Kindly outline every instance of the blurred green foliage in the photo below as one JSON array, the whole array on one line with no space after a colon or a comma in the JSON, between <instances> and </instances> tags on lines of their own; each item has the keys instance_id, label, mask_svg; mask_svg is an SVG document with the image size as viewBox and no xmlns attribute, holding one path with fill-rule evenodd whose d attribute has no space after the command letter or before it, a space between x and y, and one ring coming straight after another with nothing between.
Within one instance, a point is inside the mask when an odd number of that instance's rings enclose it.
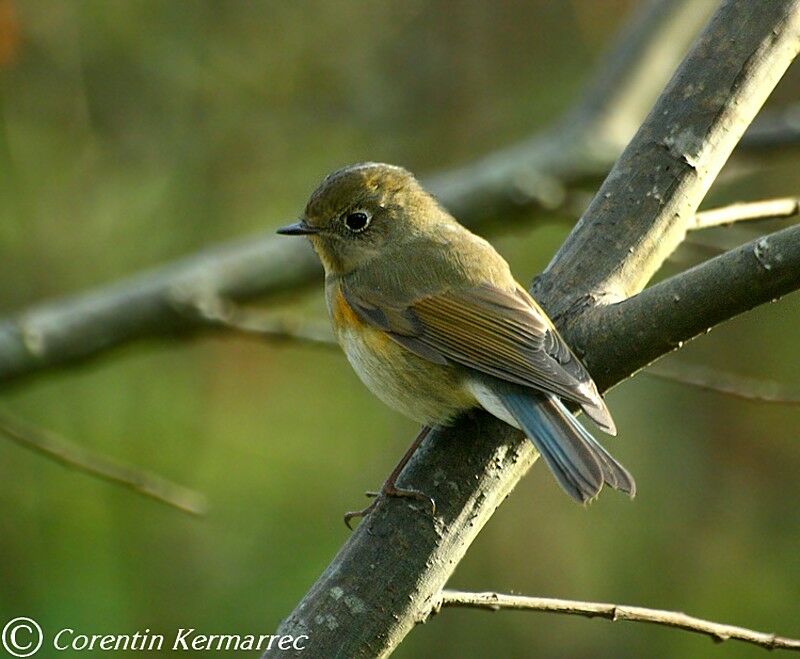
<instances>
[{"instance_id":1,"label":"blurred green foliage","mask_svg":"<svg viewBox=\"0 0 800 659\"><path fill-rule=\"evenodd\" d=\"M451 3L446 0L256 2L199 0L0 0L0 310L10 313L34 302L100 284L230 237L277 225L299 213L308 193L328 170L358 160L387 160L424 172L463 162L529 134L566 109L633 2L580 0ZM222 333L193 340L135 344L87 365L45 375L3 391L0 403L32 422L206 493L212 507L206 519L193 519L108 484L74 473L0 439L0 620L30 614L51 632L66 626L90 633L172 632L188 626L209 633L271 633L348 536L340 515L362 503L361 493L380 484L416 429L368 394L339 354L321 349L272 345ZM719 620L800 637L800 519L800 409L741 402L638 376L608 396L621 433L612 450L636 475L641 492L633 503L609 491L586 511L570 502L538 465L488 525L453 578L453 586L620 602L678 609ZM446 611L408 637L397 657L756 657L764 651L647 626L529 614ZM728 324L689 346L685 357L737 371L798 384L800 309L795 295ZM535 223L493 239L524 282L543 269L570 225ZM718 202L797 192L800 176L795 158L773 160L714 197ZM316 292L302 303L310 315L324 313ZM778 96L795 97L800 86L790 77Z\"/></svg>"}]
</instances>

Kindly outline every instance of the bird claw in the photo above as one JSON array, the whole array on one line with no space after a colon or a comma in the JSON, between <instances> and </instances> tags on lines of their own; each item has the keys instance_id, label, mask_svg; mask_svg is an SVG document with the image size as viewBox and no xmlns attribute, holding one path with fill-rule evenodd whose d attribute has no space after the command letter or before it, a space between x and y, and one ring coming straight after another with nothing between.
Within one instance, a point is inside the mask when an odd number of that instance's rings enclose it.
<instances>
[{"instance_id":1,"label":"bird claw","mask_svg":"<svg viewBox=\"0 0 800 659\"><path fill-rule=\"evenodd\" d=\"M424 502L430 506L431 512L431 516L435 516L436 512L436 504L433 498L418 490L413 489L399 488L393 485L385 485L381 492L369 491L365 493L367 497L375 499L368 506L360 510L347 512L344 516L344 521L348 528L352 530L351 520L364 517L373 511L382 497L409 498Z\"/></svg>"}]
</instances>

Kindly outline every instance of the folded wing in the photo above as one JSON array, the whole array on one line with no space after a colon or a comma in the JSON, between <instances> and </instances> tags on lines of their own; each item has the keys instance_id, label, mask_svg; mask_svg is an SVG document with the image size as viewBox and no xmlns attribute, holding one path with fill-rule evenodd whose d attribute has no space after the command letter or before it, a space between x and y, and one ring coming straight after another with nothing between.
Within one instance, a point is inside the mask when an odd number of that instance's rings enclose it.
<instances>
[{"instance_id":1,"label":"folded wing","mask_svg":"<svg viewBox=\"0 0 800 659\"><path fill-rule=\"evenodd\" d=\"M528 387L576 402L605 431L615 434L613 420L588 373L563 340L545 314L523 289L509 293L489 285L480 285L475 287L446 291L410 301L403 306L389 305L376 294L356 295L343 286L343 293L349 305L363 320L384 331L395 341L409 350L433 362L441 363L454 362L499 379Z\"/></svg>"}]
</instances>

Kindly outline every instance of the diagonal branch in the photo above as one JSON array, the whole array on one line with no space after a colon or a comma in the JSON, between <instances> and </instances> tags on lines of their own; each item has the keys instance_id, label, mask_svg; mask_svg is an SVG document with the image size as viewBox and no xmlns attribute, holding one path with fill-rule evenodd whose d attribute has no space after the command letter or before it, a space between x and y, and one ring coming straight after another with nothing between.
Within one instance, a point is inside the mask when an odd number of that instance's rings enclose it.
<instances>
[{"instance_id":1,"label":"diagonal branch","mask_svg":"<svg viewBox=\"0 0 800 659\"><path fill-rule=\"evenodd\" d=\"M790 2L769 3L769 11L757 12L736 2L725 2L683 63L632 141L628 144L582 218L533 288L539 298L558 300L549 310L556 317L578 303L586 304L594 300L619 301L641 290L683 239L698 206L744 132L796 55L798 45L797 24ZM740 30L736 38L719 38L735 25Z\"/></svg>"},{"instance_id":2,"label":"diagonal branch","mask_svg":"<svg viewBox=\"0 0 800 659\"><path fill-rule=\"evenodd\" d=\"M717 4L716 0L649 0L616 37L614 49L600 65L577 104L551 128L507 149L503 149L468 165L430 178L425 184L463 224L471 227L500 218L505 222L531 209L556 210L564 204L571 186L587 178L605 175L617 156L633 134L699 29Z\"/></svg>"},{"instance_id":3,"label":"diagonal branch","mask_svg":"<svg viewBox=\"0 0 800 659\"><path fill-rule=\"evenodd\" d=\"M683 361L677 363L672 360L660 360L648 367L644 374L664 380L694 387L750 401L786 405L800 405L800 394L793 392L778 381L752 378L733 373Z\"/></svg>"},{"instance_id":4,"label":"diagonal branch","mask_svg":"<svg viewBox=\"0 0 800 659\"><path fill-rule=\"evenodd\" d=\"M605 618L615 622L619 620L650 623L689 631L709 636L715 641L738 640L771 650L782 649L800 651L800 640L793 639L702 619L679 612L618 604L501 594L493 592L465 592L445 589L432 603L432 613L438 613L443 607L473 608L493 611L504 610L521 610Z\"/></svg>"},{"instance_id":5,"label":"diagonal branch","mask_svg":"<svg viewBox=\"0 0 800 659\"><path fill-rule=\"evenodd\" d=\"M0 433L21 446L41 454L67 467L124 487L144 496L192 515L204 515L206 510L205 498L197 492L171 482L159 476L122 463L109 457L97 454L52 433L30 426L4 412L0 412Z\"/></svg>"},{"instance_id":6,"label":"diagonal branch","mask_svg":"<svg viewBox=\"0 0 800 659\"><path fill-rule=\"evenodd\" d=\"M722 165L800 47L800 0L774 0L768 3L732 0L723 3L610 173L590 207L536 285L534 293L556 319L567 340L587 358L592 373L599 367L604 388L644 366L646 350L640 349L635 336L624 331L627 315L611 313L614 307L592 305L597 301L619 301L641 290L685 234L689 222ZM402 472L400 485L412 486L437 499L438 513L434 522L405 501L386 500L362 523L283 624L278 633L311 635L308 647L316 656L386 656L395 648L431 604L484 524L536 459L532 444L505 424L476 411L449 428L434 430ZM772 263L772 269L760 279L757 292L743 282L717 276L714 289L720 298L730 294L739 299L728 311L752 307L735 291L739 286L758 296L767 294L772 271L783 270ZM613 357L603 355L598 321L604 319L602 330L615 331L620 338ZM674 308L651 299L653 322L669 329ZM777 290L800 287L800 276L792 283L778 273ZM694 333L694 323L679 322L686 335L677 340L689 339ZM723 304L717 303L710 316L719 322Z\"/></svg>"},{"instance_id":7,"label":"diagonal branch","mask_svg":"<svg viewBox=\"0 0 800 659\"><path fill-rule=\"evenodd\" d=\"M800 285L800 225L794 225L741 246L665 280L618 304L598 307L592 311L592 325L575 326L573 336L579 345L591 340L592 351L586 360L588 368L601 388L607 388L632 374L635 370L668 353L681 347L684 342L707 331L715 325L755 307L797 290Z\"/></svg>"},{"instance_id":8,"label":"diagonal branch","mask_svg":"<svg viewBox=\"0 0 800 659\"><path fill-rule=\"evenodd\" d=\"M530 442L507 426L480 412L447 429L435 431L402 473L402 483L433 495L439 511L433 525L423 510L395 501L384 502L357 530L281 628L282 633L302 633L313 629L313 640L328 650L344 646L350 656L382 656L391 650L420 616L424 617L436 587L443 586L473 538L537 458ZM590 348L585 357L604 388L646 365L651 358L650 345L669 352L705 329L705 319L722 320L800 287L800 226L794 226L767 237L768 269L752 254L757 241L673 277L620 304L605 307L607 313L593 325L574 324L569 340L580 339ZM312 622L330 616L347 624L348 638L340 634L326 635L324 628ZM707 316L703 303L676 306L674 291L686 289L701 300L713 300ZM742 282L754 277L756 281L740 290ZM635 309L623 309L627 305L637 305Z\"/></svg>"},{"instance_id":9,"label":"diagonal branch","mask_svg":"<svg viewBox=\"0 0 800 659\"><path fill-rule=\"evenodd\" d=\"M565 120L517 145L486 156L472 164L433 176L425 183L462 222L473 228L486 228L491 221L502 217L504 224L534 210L555 210L567 203L572 189L583 178L604 176L627 139L631 135L717 0L656 0L648 3L621 35L616 48L599 67L586 92ZM204 325L202 319L185 315L181 303L186 297L210 293L239 302L295 290L321 279L321 268L305 241L289 242L277 240L271 232L228 243L112 285L38 306L0 322L0 382L8 382L59 365L83 360L135 339L164 335Z\"/></svg>"}]
</instances>

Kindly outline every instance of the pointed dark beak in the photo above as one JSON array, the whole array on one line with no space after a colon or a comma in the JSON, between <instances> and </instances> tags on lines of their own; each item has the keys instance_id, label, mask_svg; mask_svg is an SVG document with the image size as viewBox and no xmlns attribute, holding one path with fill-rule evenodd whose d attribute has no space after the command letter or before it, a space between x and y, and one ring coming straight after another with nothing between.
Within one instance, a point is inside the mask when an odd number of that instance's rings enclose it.
<instances>
[{"instance_id":1,"label":"pointed dark beak","mask_svg":"<svg viewBox=\"0 0 800 659\"><path fill-rule=\"evenodd\" d=\"M303 220L299 221L294 223L277 229L277 234L288 235L306 235L319 233L319 229L309 225Z\"/></svg>"}]
</instances>

